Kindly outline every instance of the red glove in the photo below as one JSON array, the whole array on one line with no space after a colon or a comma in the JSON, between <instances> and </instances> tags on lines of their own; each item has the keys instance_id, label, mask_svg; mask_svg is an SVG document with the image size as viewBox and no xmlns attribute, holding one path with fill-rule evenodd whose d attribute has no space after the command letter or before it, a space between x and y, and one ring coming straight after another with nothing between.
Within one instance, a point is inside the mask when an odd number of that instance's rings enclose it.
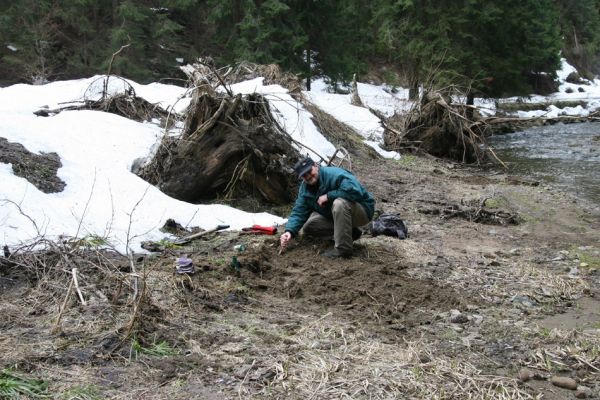
<instances>
[{"instance_id":1,"label":"red glove","mask_svg":"<svg viewBox=\"0 0 600 400\"><path fill-rule=\"evenodd\" d=\"M277 232L277 228L273 226L270 227L266 226L256 225L256 224L251 227L245 228L241 230L248 233L259 234L273 235Z\"/></svg>"}]
</instances>

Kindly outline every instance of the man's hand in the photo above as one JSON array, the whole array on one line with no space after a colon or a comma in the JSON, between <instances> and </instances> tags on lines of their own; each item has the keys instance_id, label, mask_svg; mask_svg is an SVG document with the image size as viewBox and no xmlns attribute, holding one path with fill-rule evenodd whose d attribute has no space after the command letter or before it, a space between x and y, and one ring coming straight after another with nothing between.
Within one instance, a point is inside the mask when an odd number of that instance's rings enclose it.
<instances>
[{"instance_id":1,"label":"man's hand","mask_svg":"<svg viewBox=\"0 0 600 400\"><path fill-rule=\"evenodd\" d=\"M288 245L292 238L292 236L290 232L284 232L280 237L280 245L282 249L286 249Z\"/></svg>"},{"instance_id":2,"label":"man's hand","mask_svg":"<svg viewBox=\"0 0 600 400\"><path fill-rule=\"evenodd\" d=\"M324 207L324 205L328 202L328 198L327 194L322 194L317 200L317 202L320 207Z\"/></svg>"}]
</instances>

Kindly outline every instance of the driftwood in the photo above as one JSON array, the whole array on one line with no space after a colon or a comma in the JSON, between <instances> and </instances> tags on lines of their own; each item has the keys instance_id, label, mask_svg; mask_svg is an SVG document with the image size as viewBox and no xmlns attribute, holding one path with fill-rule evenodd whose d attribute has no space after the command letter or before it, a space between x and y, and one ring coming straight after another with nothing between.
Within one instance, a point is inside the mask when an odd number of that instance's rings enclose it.
<instances>
[{"instance_id":1,"label":"driftwood","mask_svg":"<svg viewBox=\"0 0 600 400\"><path fill-rule=\"evenodd\" d=\"M527 118L515 117L498 117L494 116L480 119L477 123L479 125L485 125L490 133L497 134L510 133L537 126L548 125L553 125L559 123L563 123L567 124L571 123L592 122L600 122L600 111L596 111L586 116L571 116L565 115L554 117L531 117Z\"/></svg>"},{"instance_id":2,"label":"driftwood","mask_svg":"<svg viewBox=\"0 0 600 400\"><path fill-rule=\"evenodd\" d=\"M480 201L467 204L462 203L458 204L442 202L428 201L437 205L431 207L422 207L417 210L422 214L439 215L441 219L461 218L472 222L493 225L518 225L520 221L519 215L502 210L493 210L485 207L486 197Z\"/></svg>"}]
</instances>

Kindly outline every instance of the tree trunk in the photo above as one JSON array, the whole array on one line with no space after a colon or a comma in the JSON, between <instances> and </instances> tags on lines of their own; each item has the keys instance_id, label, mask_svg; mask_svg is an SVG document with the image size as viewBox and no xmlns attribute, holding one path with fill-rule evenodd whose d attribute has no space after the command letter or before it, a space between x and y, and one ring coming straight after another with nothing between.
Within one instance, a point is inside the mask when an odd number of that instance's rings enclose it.
<instances>
[{"instance_id":1,"label":"tree trunk","mask_svg":"<svg viewBox=\"0 0 600 400\"><path fill-rule=\"evenodd\" d=\"M466 118L470 120L473 120L474 112L474 108L469 106L474 106L474 94L471 90L467 95L466 104L468 106L466 110Z\"/></svg>"},{"instance_id":2,"label":"tree trunk","mask_svg":"<svg viewBox=\"0 0 600 400\"><path fill-rule=\"evenodd\" d=\"M309 46L307 46L306 51L306 62L307 66L306 83L306 90L309 91L311 90L311 66L312 60L311 55L311 51Z\"/></svg>"}]
</instances>

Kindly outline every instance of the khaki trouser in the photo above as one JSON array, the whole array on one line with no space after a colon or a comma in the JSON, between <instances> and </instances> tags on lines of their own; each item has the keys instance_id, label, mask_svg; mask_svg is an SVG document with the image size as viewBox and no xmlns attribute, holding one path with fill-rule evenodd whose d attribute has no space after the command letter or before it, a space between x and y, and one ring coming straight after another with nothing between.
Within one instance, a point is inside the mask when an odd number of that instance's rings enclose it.
<instances>
[{"instance_id":1,"label":"khaki trouser","mask_svg":"<svg viewBox=\"0 0 600 400\"><path fill-rule=\"evenodd\" d=\"M333 203L332 207L333 221L316 212L312 213L302 228L300 234L320 237L329 236L333 236L336 248L341 251L346 252L352 251L353 246L352 233L352 228L363 226L370 222L365 210L359 203L349 201L338 197Z\"/></svg>"}]
</instances>

